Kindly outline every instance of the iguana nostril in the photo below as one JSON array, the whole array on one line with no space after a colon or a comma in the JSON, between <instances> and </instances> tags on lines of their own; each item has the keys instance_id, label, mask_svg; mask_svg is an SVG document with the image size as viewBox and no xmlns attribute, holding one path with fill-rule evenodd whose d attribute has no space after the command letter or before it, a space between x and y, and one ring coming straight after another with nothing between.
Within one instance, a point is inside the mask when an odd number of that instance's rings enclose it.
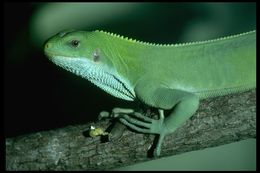
<instances>
[{"instance_id":1,"label":"iguana nostril","mask_svg":"<svg viewBox=\"0 0 260 173\"><path fill-rule=\"evenodd\" d=\"M51 43L46 43L45 45L45 49L49 49L53 48L53 44Z\"/></svg>"}]
</instances>

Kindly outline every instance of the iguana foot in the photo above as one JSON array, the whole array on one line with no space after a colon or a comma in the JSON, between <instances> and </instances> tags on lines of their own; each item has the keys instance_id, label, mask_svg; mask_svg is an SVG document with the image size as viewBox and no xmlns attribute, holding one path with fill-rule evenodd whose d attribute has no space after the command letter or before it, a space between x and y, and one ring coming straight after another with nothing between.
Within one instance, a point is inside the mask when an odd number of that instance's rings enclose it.
<instances>
[{"instance_id":1,"label":"iguana foot","mask_svg":"<svg viewBox=\"0 0 260 173\"><path fill-rule=\"evenodd\" d=\"M164 124L164 114L163 110L159 109L159 119L157 120L151 118L144 115L140 113L128 110L129 115L125 114L120 114L119 118L120 122L121 122L132 129L137 131L137 132L153 134L159 134L159 139L157 142L154 152L154 156L157 157L160 155L161 150L161 146L164 138L167 133L167 130ZM130 117L130 115L133 115L133 117Z\"/></svg>"},{"instance_id":2,"label":"iguana foot","mask_svg":"<svg viewBox=\"0 0 260 173\"><path fill-rule=\"evenodd\" d=\"M153 153L154 157L159 157L161 152L161 146L163 142L164 138L167 133L167 130L164 124L164 111L160 109L159 110L159 119L157 120L146 116L138 112L136 112L132 109L116 108L114 108L111 114L105 111L101 112L99 118L119 118L119 121L126 126L138 132L152 134L158 134L159 138L157 142ZM112 135L114 134L109 134L109 139L111 140ZM113 131L117 131L115 130L113 129Z\"/></svg>"}]
</instances>

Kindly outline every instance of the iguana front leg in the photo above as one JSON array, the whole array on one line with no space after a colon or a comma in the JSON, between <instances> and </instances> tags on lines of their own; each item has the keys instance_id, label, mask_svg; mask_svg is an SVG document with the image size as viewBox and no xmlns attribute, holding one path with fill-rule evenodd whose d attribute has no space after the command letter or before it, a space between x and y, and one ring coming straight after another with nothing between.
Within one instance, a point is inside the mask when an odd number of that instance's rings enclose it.
<instances>
[{"instance_id":1,"label":"iguana front leg","mask_svg":"<svg viewBox=\"0 0 260 173\"><path fill-rule=\"evenodd\" d=\"M195 95L191 93L183 91L166 88L158 88L154 90L150 89L151 90L145 90L146 92L141 92L138 98L143 99L144 103L148 103L152 106L157 107L159 111L159 119L157 120L148 117L137 112L129 111L119 117L120 121L127 126L137 131L142 133L159 134L159 139L156 145L154 152L154 156L156 157L160 155L162 142L163 142L165 135L172 133L178 128L195 113L198 108L199 102L199 98ZM164 114L164 110L168 110L168 108L172 110L170 114L165 118ZM142 86L142 91L145 89ZM154 91L150 93L149 91Z\"/></svg>"},{"instance_id":2,"label":"iguana front leg","mask_svg":"<svg viewBox=\"0 0 260 173\"><path fill-rule=\"evenodd\" d=\"M166 135L174 132L178 128L195 113L198 108L199 102L199 98L195 95L191 93L179 90L172 89L166 88L158 88L154 90L150 87L150 90L145 90L149 92L143 92L138 95L141 100L145 103L151 106L158 108L159 118L158 120L148 117L141 113L137 112L133 109L114 108L109 116L112 118L119 118L120 122L132 129L138 132L144 133L155 134L159 134L159 139L157 142L154 152L154 156L157 157L161 154L161 146ZM164 110L172 110L170 114L166 118L164 114ZM154 91L150 94L149 91ZM144 89L142 86L142 90Z\"/></svg>"}]
</instances>

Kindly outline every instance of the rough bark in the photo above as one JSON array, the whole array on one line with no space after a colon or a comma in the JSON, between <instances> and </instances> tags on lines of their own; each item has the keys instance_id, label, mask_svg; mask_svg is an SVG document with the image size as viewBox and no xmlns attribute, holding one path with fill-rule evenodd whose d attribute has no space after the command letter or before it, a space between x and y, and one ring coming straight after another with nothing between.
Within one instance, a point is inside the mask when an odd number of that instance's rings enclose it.
<instances>
[{"instance_id":1,"label":"rough bark","mask_svg":"<svg viewBox=\"0 0 260 173\"><path fill-rule=\"evenodd\" d=\"M20 136L12 138L6 139L6 169L9 170L108 170L114 168L133 164L154 159L147 157L147 151L150 145L153 143L154 135L141 134L126 130L118 141L106 142L101 142L102 137L91 138L84 135L90 124L89 124L68 126L64 128ZM256 89L242 93L208 99L201 101L199 109L193 117L188 120L185 124L174 133L166 137L162 147L161 157L169 156L200 149L231 143L233 142L256 137ZM107 120L102 120L91 124L97 127L107 128L110 122Z\"/></svg>"}]
</instances>

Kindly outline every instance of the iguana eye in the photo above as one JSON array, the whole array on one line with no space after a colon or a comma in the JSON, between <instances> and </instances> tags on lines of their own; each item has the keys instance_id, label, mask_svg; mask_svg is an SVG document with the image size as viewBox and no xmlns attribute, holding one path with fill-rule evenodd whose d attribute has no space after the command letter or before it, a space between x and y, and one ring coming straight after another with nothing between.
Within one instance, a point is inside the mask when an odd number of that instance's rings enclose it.
<instances>
[{"instance_id":1,"label":"iguana eye","mask_svg":"<svg viewBox=\"0 0 260 173\"><path fill-rule=\"evenodd\" d=\"M78 46L80 42L77 40L72 40L70 44L74 47L78 47Z\"/></svg>"}]
</instances>

